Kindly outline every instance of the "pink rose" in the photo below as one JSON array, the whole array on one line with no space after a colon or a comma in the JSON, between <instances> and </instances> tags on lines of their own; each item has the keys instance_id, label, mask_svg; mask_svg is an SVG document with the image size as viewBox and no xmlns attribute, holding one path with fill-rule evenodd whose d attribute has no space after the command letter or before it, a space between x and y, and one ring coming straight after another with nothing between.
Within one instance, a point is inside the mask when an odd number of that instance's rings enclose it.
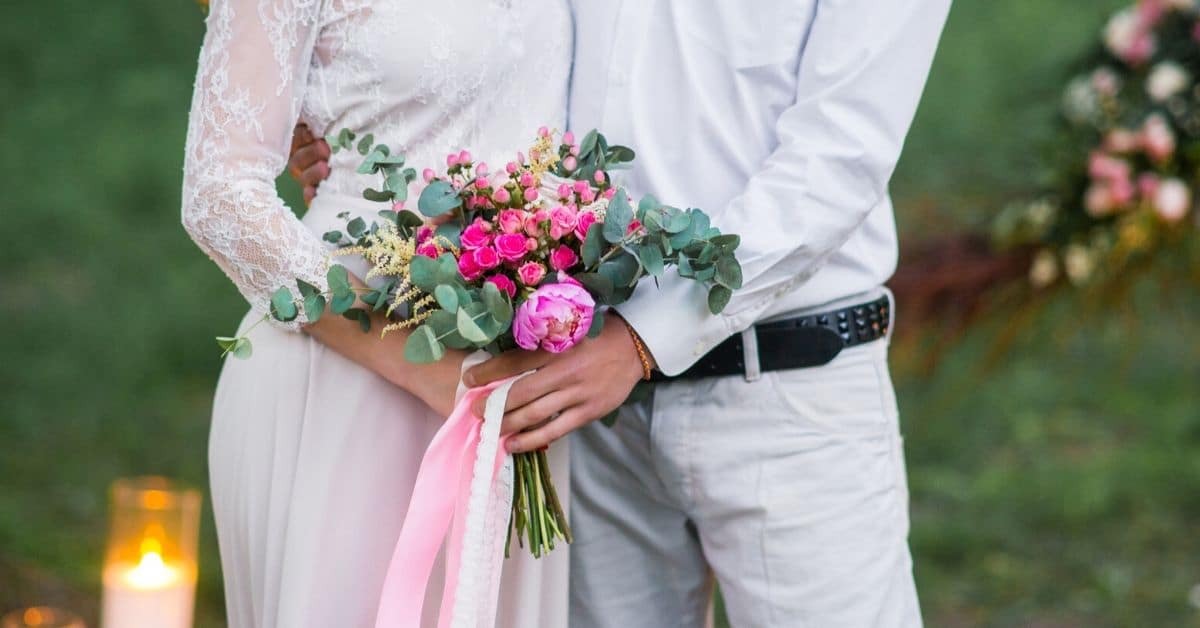
<instances>
[{"instance_id":1,"label":"pink rose","mask_svg":"<svg viewBox=\"0 0 1200 628\"><path fill-rule=\"evenodd\" d=\"M1191 191L1183 181L1175 178L1171 178L1164 181L1159 185L1153 200L1154 210L1163 221L1169 223L1177 223L1185 217L1191 206Z\"/></svg>"},{"instance_id":2,"label":"pink rose","mask_svg":"<svg viewBox=\"0 0 1200 628\"><path fill-rule=\"evenodd\" d=\"M500 228L503 233L518 233L524 229L524 211L509 209L500 212L497 218L497 222Z\"/></svg>"},{"instance_id":3,"label":"pink rose","mask_svg":"<svg viewBox=\"0 0 1200 628\"><path fill-rule=\"evenodd\" d=\"M502 259L506 261L513 262L519 261L527 254L526 239L524 235L516 233L506 233L496 238L495 245L497 251Z\"/></svg>"},{"instance_id":4,"label":"pink rose","mask_svg":"<svg viewBox=\"0 0 1200 628\"><path fill-rule=\"evenodd\" d=\"M526 262L517 269L517 274L519 279L524 285L532 287L537 285L545 277L546 271L545 267L541 264L536 262Z\"/></svg>"},{"instance_id":5,"label":"pink rose","mask_svg":"<svg viewBox=\"0 0 1200 628\"><path fill-rule=\"evenodd\" d=\"M489 246L492 237L484 230L484 225L478 220L466 228L461 234L460 239L462 246L466 249L471 250Z\"/></svg>"},{"instance_id":6,"label":"pink rose","mask_svg":"<svg viewBox=\"0 0 1200 628\"><path fill-rule=\"evenodd\" d=\"M433 242L427 242L417 247L416 252L417 255L422 255L427 257L436 259L438 256L438 250L436 246Z\"/></svg>"},{"instance_id":7,"label":"pink rose","mask_svg":"<svg viewBox=\"0 0 1200 628\"><path fill-rule=\"evenodd\" d=\"M1152 114L1144 123L1141 135L1142 145L1147 154L1155 161L1162 162L1170 159L1176 149L1176 139L1175 134L1166 120L1161 114Z\"/></svg>"},{"instance_id":8,"label":"pink rose","mask_svg":"<svg viewBox=\"0 0 1200 628\"><path fill-rule=\"evenodd\" d=\"M563 271L567 270L579 262L579 257L569 246L560 246L551 253L550 260L550 266L557 271Z\"/></svg>"},{"instance_id":9,"label":"pink rose","mask_svg":"<svg viewBox=\"0 0 1200 628\"><path fill-rule=\"evenodd\" d=\"M435 231L433 227L426 225L419 227L416 234L418 244L422 244L430 240L434 235Z\"/></svg>"},{"instance_id":10,"label":"pink rose","mask_svg":"<svg viewBox=\"0 0 1200 628\"><path fill-rule=\"evenodd\" d=\"M481 274L483 269L476 263L474 255L470 252L464 252L458 260L458 269L463 278L468 281L472 281L478 278Z\"/></svg>"},{"instance_id":11,"label":"pink rose","mask_svg":"<svg viewBox=\"0 0 1200 628\"><path fill-rule=\"evenodd\" d=\"M1142 173L1137 180L1137 184L1138 194L1143 198L1151 198L1156 194L1160 183L1159 177L1152 173Z\"/></svg>"},{"instance_id":12,"label":"pink rose","mask_svg":"<svg viewBox=\"0 0 1200 628\"><path fill-rule=\"evenodd\" d=\"M551 353L561 353L578 343L586 334L591 325L595 308L595 301L585 289L572 283L555 283L540 287L517 308L513 322L514 337L518 345L527 350L534 350L540 347Z\"/></svg>"},{"instance_id":13,"label":"pink rose","mask_svg":"<svg viewBox=\"0 0 1200 628\"><path fill-rule=\"evenodd\" d=\"M1130 166L1128 162L1122 159L1116 158L1099 151L1095 151L1090 155L1089 162L1089 176L1094 179L1104 180L1109 179L1128 178L1130 175Z\"/></svg>"},{"instance_id":14,"label":"pink rose","mask_svg":"<svg viewBox=\"0 0 1200 628\"><path fill-rule=\"evenodd\" d=\"M573 231L577 224L578 220L576 213L573 209L563 206L559 206L550 211L550 236L555 239L560 239Z\"/></svg>"},{"instance_id":15,"label":"pink rose","mask_svg":"<svg viewBox=\"0 0 1200 628\"><path fill-rule=\"evenodd\" d=\"M586 238L586 235L589 227L597 221L596 215L590 211L587 211L577 214L577 223L575 227L575 233L581 240Z\"/></svg>"},{"instance_id":16,"label":"pink rose","mask_svg":"<svg viewBox=\"0 0 1200 628\"><path fill-rule=\"evenodd\" d=\"M1116 205L1112 197L1111 191L1107 185L1103 184L1092 184L1087 190L1085 194L1084 201L1085 208L1088 214L1094 217L1101 217L1112 213Z\"/></svg>"},{"instance_id":17,"label":"pink rose","mask_svg":"<svg viewBox=\"0 0 1200 628\"><path fill-rule=\"evenodd\" d=\"M499 255L496 250L490 247L473 250L471 254L477 267L483 270L494 268L500 264L501 260Z\"/></svg>"},{"instance_id":18,"label":"pink rose","mask_svg":"<svg viewBox=\"0 0 1200 628\"><path fill-rule=\"evenodd\" d=\"M510 299L515 297L517 288L515 284L508 276L501 274L496 274L486 278L485 282L495 284L500 291L507 294Z\"/></svg>"},{"instance_id":19,"label":"pink rose","mask_svg":"<svg viewBox=\"0 0 1200 628\"><path fill-rule=\"evenodd\" d=\"M531 214L527 214L525 219L524 228L526 234L532 237L538 237L542 234L541 223L548 221L550 217L546 210L539 210Z\"/></svg>"},{"instance_id":20,"label":"pink rose","mask_svg":"<svg viewBox=\"0 0 1200 628\"><path fill-rule=\"evenodd\" d=\"M627 227L626 236L634 234L642 228L642 224L639 220L635 219L629 223Z\"/></svg>"}]
</instances>

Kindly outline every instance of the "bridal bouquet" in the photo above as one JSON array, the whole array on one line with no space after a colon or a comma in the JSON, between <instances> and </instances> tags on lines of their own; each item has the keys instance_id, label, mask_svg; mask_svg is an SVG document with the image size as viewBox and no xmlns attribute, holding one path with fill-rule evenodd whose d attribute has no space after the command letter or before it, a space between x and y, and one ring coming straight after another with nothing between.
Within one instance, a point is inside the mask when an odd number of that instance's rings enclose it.
<instances>
[{"instance_id":1,"label":"bridal bouquet","mask_svg":"<svg viewBox=\"0 0 1200 628\"><path fill-rule=\"evenodd\" d=\"M662 277L667 267L706 286L708 310L719 314L743 279L735 254L740 237L721 233L701 210L670 207L647 195L634 206L625 192L613 186L611 170L625 166L635 157L630 148L610 144L595 130L578 140L569 132L560 135L542 127L533 146L496 170L465 151L449 154L443 169L424 168L416 213L407 208L410 187L419 175L404 159L368 134L360 139L348 129L326 139L334 151L357 150L363 157L358 173L379 176L380 186L363 190L365 199L387 204L372 223L346 214L346 230L326 233L324 239L339 246L334 255L360 254L371 266L365 280L375 280L371 289L353 289L343 265L330 266L327 291L298 279L295 291L285 286L274 293L268 317L281 321L295 320L301 312L313 323L327 311L358 321L365 332L371 328L370 310L385 312L388 322L381 332L410 329L403 356L414 364L441 360L447 349L481 349L494 353L515 349L563 352L602 329L602 308L626 301L644 277ZM525 536L535 557L553 548L556 539L572 540L569 527L550 478L546 452L515 455L513 522L520 543ZM242 358L251 352L248 338L218 338L226 352Z\"/></svg>"}]
</instances>

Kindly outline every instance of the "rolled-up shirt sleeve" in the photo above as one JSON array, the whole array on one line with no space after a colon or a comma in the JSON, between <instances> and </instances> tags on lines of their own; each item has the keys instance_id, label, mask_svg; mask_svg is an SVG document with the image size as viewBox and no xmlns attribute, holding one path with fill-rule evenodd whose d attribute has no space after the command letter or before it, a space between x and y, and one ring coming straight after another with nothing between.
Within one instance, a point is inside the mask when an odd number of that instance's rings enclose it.
<instances>
[{"instance_id":1,"label":"rolled-up shirt sleeve","mask_svg":"<svg viewBox=\"0 0 1200 628\"><path fill-rule=\"evenodd\" d=\"M641 336L664 374L679 374L723 340L751 326L778 298L800 288L848 239L876 206L886 199L887 188L920 99L951 0L818 0L808 39L799 63L795 102L780 115L776 127L779 144L747 182L743 192L721 208L711 210L714 226L742 236L738 255L745 280L722 314L714 316L707 311L704 287L674 275L661 280L659 290L643 288L617 310ZM683 203L690 199L663 199Z\"/></svg>"}]
</instances>

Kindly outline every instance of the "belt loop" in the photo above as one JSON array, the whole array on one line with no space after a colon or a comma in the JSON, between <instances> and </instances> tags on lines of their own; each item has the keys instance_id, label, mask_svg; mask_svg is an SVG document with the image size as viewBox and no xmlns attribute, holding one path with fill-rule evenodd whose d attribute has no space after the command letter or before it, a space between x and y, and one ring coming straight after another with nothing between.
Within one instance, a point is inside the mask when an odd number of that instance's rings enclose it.
<instances>
[{"instance_id":1,"label":"belt loop","mask_svg":"<svg viewBox=\"0 0 1200 628\"><path fill-rule=\"evenodd\" d=\"M893 292L888 286L882 286L883 290L888 300L888 318L887 333L884 339L888 346L894 333L894 326L896 314L896 300Z\"/></svg>"},{"instance_id":2,"label":"belt loop","mask_svg":"<svg viewBox=\"0 0 1200 628\"><path fill-rule=\"evenodd\" d=\"M752 326L741 333L743 349L743 359L745 375L746 382L755 382L761 378L761 367L759 357L756 328Z\"/></svg>"}]
</instances>

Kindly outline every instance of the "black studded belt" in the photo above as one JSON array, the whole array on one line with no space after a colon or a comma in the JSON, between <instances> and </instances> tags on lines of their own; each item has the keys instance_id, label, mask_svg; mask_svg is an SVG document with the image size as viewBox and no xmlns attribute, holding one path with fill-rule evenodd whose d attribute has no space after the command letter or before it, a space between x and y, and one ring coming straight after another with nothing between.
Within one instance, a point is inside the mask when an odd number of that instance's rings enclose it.
<instances>
[{"instance_id":1,"label":"black studded belt","mask_svg":"<svg viewBox=\"0 0 1200 628\"><path fill-rule=\"evenodd\" d=\"M888 295L870 302L822 313L756 325L755 332L760 372L804 368L822 365L831 361L845 348L871 342L886 336L889 327L891 303ZM662 382L680 379L691 379L746 374L745 349L742 333L729 338L706 354L684 373L669 377L655 371L652 381Z\"/></svg>"}]
</instances>

